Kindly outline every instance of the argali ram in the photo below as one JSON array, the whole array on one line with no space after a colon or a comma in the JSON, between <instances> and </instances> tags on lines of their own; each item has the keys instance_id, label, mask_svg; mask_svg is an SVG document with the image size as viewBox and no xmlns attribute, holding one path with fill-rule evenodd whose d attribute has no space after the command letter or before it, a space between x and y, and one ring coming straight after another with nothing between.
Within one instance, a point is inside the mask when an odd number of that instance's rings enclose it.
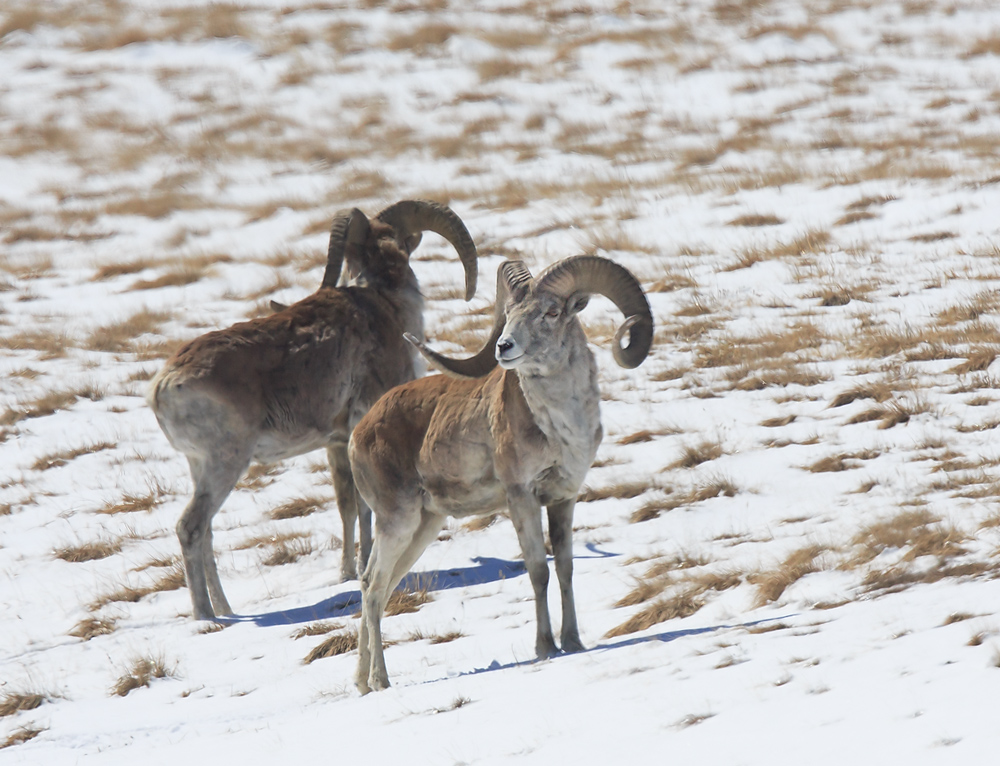
<instances>
[{"instance_id":1,"label":"argali ram","mask_svg":"<svg viewBox=\"0 0 1000 766\"><path fill-rule=\"evenodd\" d=\"M577 316L593 293L609 297L627 318L616 333L613 353L618 365L633 369L647 357L653 338L653 319L646 296L632 273L610 260L595 256L577 256L555 263L535 280L521 261L506 261L499 269L494 324L489 341L477 355L465 360L449 359L427 348L418 337L409 338L434 365L451 374L421 378L393 389L374 404L352 433L349 452L357 487L375 515L375 538L370 560L362 575L362 616L356 684L362 693L388 687L380 623L388 596L443 527L447 517L461 517L509 509L534 591L537 624L536 651L540 658L557 654L547 603L548 571L540 507L547 506L549 533L561 592L562 614L561 645L566 652L581 650L572 585L572 518L578 493L602 438L597 367Z\"/></svg>"},{"instance_id":2,"label":"argali ram","mask_svg":"<svg viewBox=\"0 0 1000 766\"><path fill-rule=\"evenodd\" d=\"M233 614L221 585L212 546L212 519L252 461L268 463L325 447L343 527L342 578L357 577L354 529L360 512L361 566L365 566L371 546L371 512L359 502L347 455L348 438L354 426L380 396L394 386L413 379L418 355L404 340L404 333L423 337L423 298L408 258L426 230L436 232L452 243L465 269L466 301L474 295L478 273L476 248L462 220L448 207L428 201L408 200L391 205L370 220L358 209L339 212L332 224L326 269L320 288L310 296L271 315L203 335L182 346L152 380L147 399L167 439L188 460L194 487L192 497L176 525L196 620Z\"/></svg>"}]
</instances>

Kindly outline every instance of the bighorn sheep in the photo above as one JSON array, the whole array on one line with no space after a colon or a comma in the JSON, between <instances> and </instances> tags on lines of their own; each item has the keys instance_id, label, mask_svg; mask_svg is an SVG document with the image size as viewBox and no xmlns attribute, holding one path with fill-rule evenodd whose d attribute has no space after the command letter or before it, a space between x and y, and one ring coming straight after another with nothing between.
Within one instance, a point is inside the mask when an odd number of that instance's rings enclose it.
<instances>
[{"instance_id":1,"label":"bighorn sheep","mask_svg":"<svg viewBox=\"0 0 1000 766\"><path fill-rule=\"evenodd\" d=\"M338 213L332 226L327 264L321 287L314 294L271 315L205 334L181 347L152 381L147 400L170 443L187 457L194 486L193 497L179 519L177 529L196 620L233 613L222 589L212 548L211 520L251 462L271 462L326 447L343 528L342 578L356 578L354 527L359 515L359 503L347 455L347 441L353 427L378 398L393 386L414 379L417 354L403 339L404 332L423 337L422 297L408 258L426 230L440 234L454 246L465 269L466 301L474 295L477 277L477 251L465 225L451 209L430 201L402 201L387 208L370 220L358 209ZM361 504L361 567L366 563L371 546L370 510Z\"/></svg>"},{"instance_id":2,"label":"bighorn sheep","mask_svg":"<svg viewBox=\"0 0 1000 766\"><path fill-rule=\"evenodd\" d=\"M614 357L620 366L634 368L646 358L652 342L653 320L643 289L627 270L608 259L580 255L554 264L535 280L520 261L505 261L498 273L496 314L490 339L476 356L463 360L450 359L428 349L417 337L409 338L434 365L457 377L437 374L396 387L375 403L353 432L348 450L359 492L375 513L375 540L369 562L362 575L362 616L356 684L362 693L388 686L379 623L389 595L444 525L446 518L489 513L506 506L516 531L534 591L537 624L536 653L543 658L557 654L547 603L548 567L543 539L541 505L547 506L549 531L562 598L562 651L581 651L572 587L572 517L579 489L601 441L597 368L577 316L593 293L608 296L627 317L615 337ZM628 346L620 345L627 331Z\"/></svg>"}]
</instances>

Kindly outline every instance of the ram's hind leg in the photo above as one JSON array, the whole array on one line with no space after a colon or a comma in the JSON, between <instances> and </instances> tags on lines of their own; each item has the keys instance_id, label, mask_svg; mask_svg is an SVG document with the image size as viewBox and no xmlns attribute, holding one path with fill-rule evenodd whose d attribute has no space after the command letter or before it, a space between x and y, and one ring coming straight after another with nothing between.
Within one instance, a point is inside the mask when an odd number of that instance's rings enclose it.
<instances>
[{"instance_id":1,"label":"ram's hind leg","mask_svg":"<svg viewBox=\"0 0 1000 766\"><path fill-rule=\"evenodd\" d=\"M224 593L218 571L217 563L214 555L212 530L210 524L205 538L205 555L204 560L207 585L215 616L231 616L233 611Z\"/></svg>"},{"instance_id":2,"label":"ram's hind leg","mask_svg":"<svg viewBox=\"0 0 1000 766\"><path fill-rule=\"evenodd\" d=\"M375 540L369 564L362 577L362 627L359 639L359 664L356 685L362 693L387 688L389 684L383 649L380 623L385 607L392 592L429 544L436 538L444 523L443 517L424 512L411 517L395 516L390 524L377 525Z\"/></svg>"},{"instance_id":3,"label":"ram's hind leg","mask_svg":"<svg viewBox=\"0 0 1000 766\"><path fill-rule=\"evenodd\" d=\"M222 589L212 548L211 521L250 462L250 451L246 451L214 460L188 456L194 488L192 499L181 515L176 527L182 553L188 587L190 591L195 619L212 619L217 615L232 614Z\"/></svg>"},{"instance_id":4,"label":"ram's hind leg","mask_svg":"<svg viewBox=\"0 0 1000 766\"><path fill-rule=\"evenodd\" d=\"M357 579L358 566L355 561L360 558L360 569L365 570L372 547L371 520L371 511L358 494L349 461L346 444L336 444L328 447L327 451L338 509L342 520L343 534L343 544L341 570L341 581ZM360 557L356 554L355 537L355 523L360 521Z\"/></svg>"}]
</instances>

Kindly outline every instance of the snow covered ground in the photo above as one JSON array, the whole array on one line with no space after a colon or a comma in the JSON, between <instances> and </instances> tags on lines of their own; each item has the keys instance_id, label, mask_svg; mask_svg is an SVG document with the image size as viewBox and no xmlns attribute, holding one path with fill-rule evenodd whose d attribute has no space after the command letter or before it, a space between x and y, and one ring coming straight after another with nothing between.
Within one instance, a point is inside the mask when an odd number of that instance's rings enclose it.
<instances>
[{"instance_id":1,"label":"snow covered ground","mask_svg":"<svg viewBox=\"0 0 1000 766\"><path fill-rule=\"evenodd\" d=\"M269 763L307 758L413 764L689 762L708 764L989 763L1000 745L994 710L1000 678L1000 472L997 313L1000 301L1000 10L989 0L678 1L442 0L217 3L12 1L0 8L0 739L2 764ZM143 399L147 382L179 342L267 311L267 300L298 300L320 284L328 226L336 209L357 205L369 213L412 196L446 201L466 221L481 251L480 292L469 306L460 299L461 270L444 240L429 236L413 259L428 300L427 335L439 348L458 353L481 343L502 258L523 257L535 271L564 256L595 251L629 266L647 289L658 327L652 357L635 371L617 369L607 348L618 318L610 302L595 299L584 318L602 374L605 439L576 511L576 589L585 653L535 663L532 595L510 523L452 524L418 562L413 611L384 620L391 690L362 697L352 687L355 651L306 661L315 648L348 645L356 626L357 583L338 583L340 525L322 452L251 472L215 518L217 556L236 619L222 627L192 621L173 526L191 491L185 463L164 439Z\"/></svg>"}]
</instances>

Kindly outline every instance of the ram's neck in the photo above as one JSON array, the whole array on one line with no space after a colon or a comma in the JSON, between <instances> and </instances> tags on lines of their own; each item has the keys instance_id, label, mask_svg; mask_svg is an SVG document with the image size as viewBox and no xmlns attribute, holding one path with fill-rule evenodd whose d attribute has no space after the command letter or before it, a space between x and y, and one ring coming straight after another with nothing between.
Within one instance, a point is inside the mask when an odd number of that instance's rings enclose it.
<instances>
[{"instance_id":1,"label":"ram's neck","mask_svg":"<svg viewBox=\"0 0 1000 766\"><path fill-rule=\"evenodd\" d=\"M560 445L565 454L560 459L574 465L566 467L585 472L591 463L602 435L599 408L600 397L596 364L581 331L568 350L565 363L551 370L545 376L519 375L519 382L526 402L538 427L551 444Z\"/></svg>"}]
</instances>

